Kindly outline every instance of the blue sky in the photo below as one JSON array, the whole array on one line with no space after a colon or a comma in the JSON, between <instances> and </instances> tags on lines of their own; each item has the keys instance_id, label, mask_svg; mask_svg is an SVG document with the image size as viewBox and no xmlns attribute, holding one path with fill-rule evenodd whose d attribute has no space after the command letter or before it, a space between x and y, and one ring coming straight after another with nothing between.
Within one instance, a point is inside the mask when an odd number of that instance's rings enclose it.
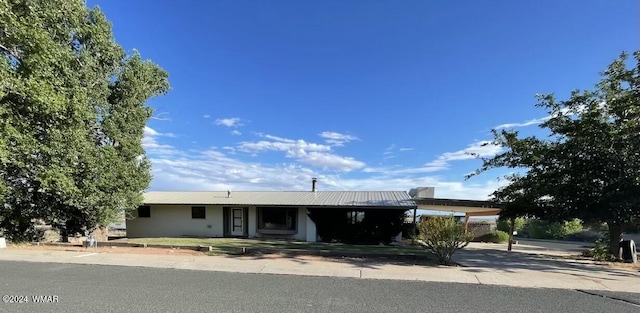
<instances>
[{"instance_id":1,"label":"blue sky","mask_svg":"<svg viewBox=\"0 0 640 313\"><path fill-rule=\"evenodd\" d=\"M436 198L484 199L502 183L495 179L507 170L494 170L465 182L464 175L482 165L464 152L490 156L500 151L497 147L479 145L490 138L490 128L516 128L524 134L541 134L536 126L547 113L534 107L536 93L554 93L563 100L572 89L591 88L599 79L598 73L623 51L638 50L640 21L638 1L288 1L89 1L88 6L98 5L112 22L116 41L128 51L136 49L169 72L172 91L148 102L156 111L145 132L144 146L153 165L152 190L309 190L312 177L318 177L318 190L406 190L420 186L436 186Z\"/></svg>"}]
</instances>

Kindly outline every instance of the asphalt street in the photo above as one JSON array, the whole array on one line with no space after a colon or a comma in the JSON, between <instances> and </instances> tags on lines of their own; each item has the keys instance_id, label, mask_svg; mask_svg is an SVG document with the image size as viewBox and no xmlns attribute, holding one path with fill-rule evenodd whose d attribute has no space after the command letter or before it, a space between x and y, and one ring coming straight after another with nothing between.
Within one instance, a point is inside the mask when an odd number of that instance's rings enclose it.
<instances>
[{"instance_id":1,"label":"asphalt street","mask_svg":"<svg viewBox=\"0 0 640 313\"><path fill-rule=\"evenodd\" d=\"M621 293L593 294L570 290L517 288L485 285L343 278L214 272L111 266L1 261L0 266L0 293L3 297L0 307L0 312L283 312L567 312L640 312L640 306L630 302L637 296ZM10 300L20 301L24 303L5 303ZM51 301L46 303L35 303L34 300Z\"/></svg>"}]
</instances>

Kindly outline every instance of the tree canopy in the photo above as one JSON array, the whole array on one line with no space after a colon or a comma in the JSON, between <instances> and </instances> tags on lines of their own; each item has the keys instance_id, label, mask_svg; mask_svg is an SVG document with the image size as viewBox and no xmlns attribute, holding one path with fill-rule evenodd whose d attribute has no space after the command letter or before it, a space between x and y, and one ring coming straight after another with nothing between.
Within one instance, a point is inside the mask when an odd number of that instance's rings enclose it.
<instances>
[{"instance_id":1,"label":"tree canopy","mask_svg":"<svg viewBox=\"0 0 640 313\"><path fill-rule=\"evenodd\" d=\"M145 105L149 98L165 93L169 89L168 74L152 62L143 60L137 51L129 56L114 40L110 23L98 8L87 8L83 0L0 0L0 227L11 240L29 240L34 221L43 221L71 233L103 226L114 220L120 211L137 207L142 199L141 192L148 187L151 179L150 165L142 145L144 128L152 113L151 108Z\"/></svg>"},{"instance_id":2,"label":"tree canopy","mask_svg":"<svg viewBox=\"0 0 640 313\"><path fill-rule=\"evenodd\" d=\"M634 65L627 69L629 54L623 53L601 73L601 81L595 85L594 90L574 90L567 101L557 101L553 94L538 95L538 107L546 109L550 117L540 127L549 131L549 137L543 138L532 136L521 138L516 130L493 130L494 140L490 143L506 148L505 152L490 158L482 158L483 166L466 178L472 177L493 168L525 169L524 174L510 174L506 176L509 184L493 193L493 198L506 203L501 215L505 217L532 216L550 220L565 220L576 218L591 222L607 222L610 230L609 250L616 253L623 225L637 221L640 215L640 52L634 52L633 57Z\"/></svg>"}]
</instances>

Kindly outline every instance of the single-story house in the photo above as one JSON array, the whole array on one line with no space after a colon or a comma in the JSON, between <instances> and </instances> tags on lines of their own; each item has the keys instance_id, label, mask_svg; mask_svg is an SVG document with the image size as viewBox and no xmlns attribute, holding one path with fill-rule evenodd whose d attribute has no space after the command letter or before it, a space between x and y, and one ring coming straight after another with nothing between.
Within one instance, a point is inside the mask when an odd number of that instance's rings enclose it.
<instances>
[{"instance_id":1,"label":"single-story house","mask_svg":"<svg viewBox=\"0 0 640 313\"><path fill-rule=\"evenodd\" d=\"M143 203L134 214L134 218L126 220L127 238L144 237L171 237L188 236L211 237L241 237L245 238L266 237L275 237L314 242L318 240L316 226L309 216L310 210L339 210L351 213L354 218L375 210L386 209L408 211L417 209L416 204L406 191L315 191L315 182L312 191L210 191L192 192L170 191L155 191L145 193Z\"/></svg>"}]
</instances>

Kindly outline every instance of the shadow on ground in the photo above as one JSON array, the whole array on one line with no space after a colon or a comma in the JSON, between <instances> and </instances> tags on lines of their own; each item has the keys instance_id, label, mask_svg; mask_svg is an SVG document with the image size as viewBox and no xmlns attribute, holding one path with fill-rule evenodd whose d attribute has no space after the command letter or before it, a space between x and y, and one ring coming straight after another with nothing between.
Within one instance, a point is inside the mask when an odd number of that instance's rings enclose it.
<instances>
[{"instance_id":1,"label":"shadow on ground","mask_svg":"<svg viewBox=\"0 0 640 313\"><path fill-rule=\"evenodd\" d=\"M512 273L521 270L528 270L544 272L558 273L589 278L607 279L602 274L621 277L636 277L640 278L637 267L619 268L604 264L597 264L589 261L558 257L547 255L538 255L524 252L514 251L510 252L486 249L481 249L477 250L462 250L453 258L463 266L463 271L473 272L500 271L508 273ZM589 273L599 274L597 276ZM608 280L614 280L613 277Z\"/></svg>"},{"instance_id":2,"label":"shadow on ground","mask_svg":"<svg viewBox=\"0 0 640 313\"><path fill-rule=\"evenodd\" d=\"M276 257L285 257L294 262L301 264L311 263L312 261L307 258L312 257L320 257L323 261L344 263L352 265L358 268L365 268L376 269L384 265L392 265L411 266L415 265L424 266L438 266L437 262L433 257L426 255L381 255L353 254L343 255L339 253L334 253L326 255L311 254L289 253L284 252L270 253L255 252L255 253L240 255L223 255L227 258L248 259L259 260L263 259L267 260Z\"/></svg>"}]
</instances>

